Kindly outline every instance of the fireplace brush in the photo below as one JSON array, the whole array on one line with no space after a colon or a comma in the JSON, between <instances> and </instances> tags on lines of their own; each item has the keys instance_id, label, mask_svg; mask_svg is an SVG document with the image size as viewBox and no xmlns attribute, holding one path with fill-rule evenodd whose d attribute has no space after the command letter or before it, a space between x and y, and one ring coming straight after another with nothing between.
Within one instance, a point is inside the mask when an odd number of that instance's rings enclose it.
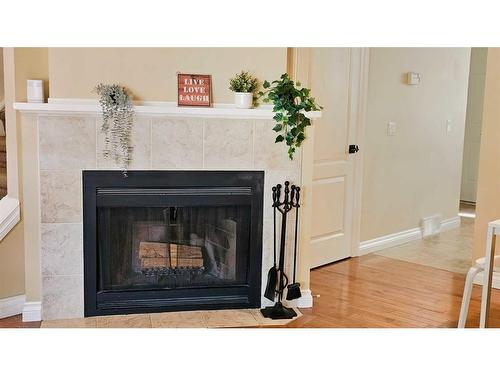
<instances>
[{"instance_id":1,"label":"fireplace brush","mask_svg":"<svg viewBox=\"0 0 500 375\"><path fill-rule=\"evenodd\" d=\"M299 215L299 211L300 203L299 205L300 195L300 187L296 187L295 192L296 192L295 197L295 206L296 210L295 215L295 220L294 243L293 271L293 283L288 286L287 294L286 299L289 300L293 300L297 299L301 297L300 283L296 282L296 267L297 253L298 231ZM292 188L292 196L291 200L293 206L293 185Z\"/></svg>"},{"instance_id":2,"label":"fireplace brush","mask_svg":"<svg viewBox=\"0 0 500 375\"><path fill-rule=\"evenodd\" d=\"M284 197L282 202L280 199L282 185L278 184L276 187L276 200L273 193L273 208L282 214L279 260L277 272L279 274L278 287L273 294L272 301L277 294L278 299L274 306L261 309L262 316L274 319L290 319L296 316L296 312L292 309L282 305L283 293L288 284L288 277L285 273L284 269L285 265L286 241L287 214L296 206L295 200L296 186L292 185L290 188L290 184L287 180L284 184Z\"/></svg>"}]
</instances>

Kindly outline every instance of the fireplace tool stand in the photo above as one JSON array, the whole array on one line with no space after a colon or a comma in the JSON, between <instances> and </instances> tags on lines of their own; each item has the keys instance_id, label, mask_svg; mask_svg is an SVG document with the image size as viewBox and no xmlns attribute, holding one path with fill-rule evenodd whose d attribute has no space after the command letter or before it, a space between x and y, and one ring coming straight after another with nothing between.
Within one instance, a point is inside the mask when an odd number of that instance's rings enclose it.
<instances>
[{"instance_id":1,"label":"fireplace tool stand","mask_svg":"<svg viewBox=\"0 0 500 375\"><path fill-rule=\"evenodd\" d=\"M294 208L298 207L299 194L296 194L298 188L293 184L290 188L290 184L287 180L284 184L284 198L282 202L280 200L282 184L279 184L272 188L273 190L273 208L282 214L281 227L281 233L278 272L279 276L278 288L274 291L278 298L274 306L272 306L261 309L261 312L264 317L274 319L290 319L298 315L296 313L292 308L285 307L282 302L283 298L283 293L288 284L289 279L288 278L284 271L286 244L286 236L287 214ZM271 300L274 301L274 295ZM276 227L274 229L276 232Z\"/></svg>"}]
</instances>

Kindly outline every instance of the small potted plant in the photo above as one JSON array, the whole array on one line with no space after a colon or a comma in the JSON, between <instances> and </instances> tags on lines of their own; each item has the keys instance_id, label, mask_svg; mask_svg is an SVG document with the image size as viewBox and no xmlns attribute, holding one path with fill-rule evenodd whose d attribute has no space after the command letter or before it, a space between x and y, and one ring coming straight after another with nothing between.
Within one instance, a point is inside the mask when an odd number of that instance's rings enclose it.
<instances>
[{"instance_id":1,"label":"small potted plant","mask_svg":"<svg viewBox=\"0 0 500 375\"><path fill-rule=\"evenodd\" d=\"M252 108L253 104L254 96L254 92L258 86L258 80L254 77L248 72L243 71L230 80L229 89L235 93L235 106L238 108L247 109Z\"/></svg>"}]
</instances>

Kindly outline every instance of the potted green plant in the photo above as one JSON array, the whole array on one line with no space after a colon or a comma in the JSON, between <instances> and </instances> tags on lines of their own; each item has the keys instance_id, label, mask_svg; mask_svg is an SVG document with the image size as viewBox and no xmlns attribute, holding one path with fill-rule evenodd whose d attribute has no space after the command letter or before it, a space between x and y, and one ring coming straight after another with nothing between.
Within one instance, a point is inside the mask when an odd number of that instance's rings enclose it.
<instances>
[{"instance_id":1,"label":"potted green plant","mask_svg":"<svg viewBox=\"0 0 500 375\"><path fill-rule=\"evenodd\" d=\"M295 83L285 72L279 79L272 82L264 81L263 88L268 90L259 92L259 97L263 97L264 103L272 102L274 115L275 125L272 129L280 134L275 139L276 143L285 141L288 148L288 155L291 160L296 150L300 147L305 139L305 128L311 125L311 120L304 114L310 111L317 111L324 108L317 105L314 98L310 96L310 89L302 87L299 81Z\"/></svg>"},{"instance_id":2,"label":"potted green plant","mask_svg":"<svg viewBox=\"0 0 500 375\"><path fill-rule=\"evenodd\" d=\"M253 104L254 93L258 86L258 80L254 77L248 72L243 71L230 80L229 89L234 92L235 98L235 105L237 108L241 108L245 109L252 108Z\"/></svg>"}]
</instances>

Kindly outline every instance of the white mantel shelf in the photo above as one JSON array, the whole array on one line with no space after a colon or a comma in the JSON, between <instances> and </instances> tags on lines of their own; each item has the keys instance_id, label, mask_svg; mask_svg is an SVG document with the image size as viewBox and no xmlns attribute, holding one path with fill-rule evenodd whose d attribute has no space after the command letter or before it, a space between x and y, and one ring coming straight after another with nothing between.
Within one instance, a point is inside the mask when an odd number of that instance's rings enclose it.
<instances>
[{"instance_id":1,"label":"white mantel shelf","mask_svg":"<svg viewBox=\"0 0 500 375\"><path fill-rule=\"evenodd\" d=\"M218 104L211 107L178 107L176 103L172 102L137 102L134 106L136 115L155 116L188 117L214 118L255 119L272 119L274 115L271 105L262 105L253 109L239 109L231 104ZM32 103L18 102L14 103L14 108L22 113L46 115L100 114L101 110L97 100L77 99L49 99L49 103ZM321 117L321 111L312 111L305 113L307 117L312 119Z\"/></svg>"}]
</instances>

